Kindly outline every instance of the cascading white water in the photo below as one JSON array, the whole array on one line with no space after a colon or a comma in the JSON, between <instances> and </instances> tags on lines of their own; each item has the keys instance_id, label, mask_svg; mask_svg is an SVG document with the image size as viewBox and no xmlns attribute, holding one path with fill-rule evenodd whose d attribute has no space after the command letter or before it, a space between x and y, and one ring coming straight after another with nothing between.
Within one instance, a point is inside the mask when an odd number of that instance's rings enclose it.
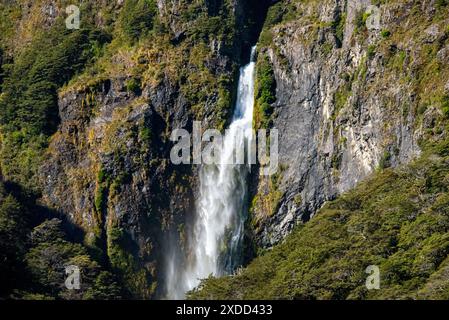
<instances>
[{"instance_id":1,"label":"cascading white water","mask_svg":"<svg viewBox=\"0 0 449 320\"><path fill-rule=\"evenodd\" d=\"M235 158L236 150L243 150L252 138L251 132L253 119L254 93L255 47L252 47L250 63L240 69L237 99L232 122L223 140L223 147L220 153L220 160L219 165L203 165L200 171L200 192L192 234L189 239L190 254L184 267L177 268L174 257L172 257L168 272L167 283L167 292L168 298L177 299L183 298L186 292L196 287L202 279L206 278L210 275L219 276L232 272L241 263L242 255L242 244L246 214L246 207L248 164L236 164Z\"/></svg>"}]
</instances>

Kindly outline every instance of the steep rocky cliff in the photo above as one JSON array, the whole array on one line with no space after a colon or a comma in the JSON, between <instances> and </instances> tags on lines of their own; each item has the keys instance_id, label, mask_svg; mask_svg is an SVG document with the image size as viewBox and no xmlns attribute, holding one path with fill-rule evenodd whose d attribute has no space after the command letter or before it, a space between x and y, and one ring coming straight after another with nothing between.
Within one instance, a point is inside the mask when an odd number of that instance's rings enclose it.
<instances>
[{"instance_id":1,"label":"steep rocky cliff","mask_svg":"<svg viewBox=\"0 0 449 320\"><path fill-rule=\"evenodd\" d=\"M269 57L276 83L275 101L272 105L271 125L280 131L279 150L281 168L279 175L269 181L260 181L253 209L258 244L268 246L280 241L298 222L308 220L323 203L350 189L376 170L408 162L420 154L420 140L437 139L441 133L434 133L444 125L439 119L441 100L447 93L447 51L448 23L446 6L432 1L388 1L373 6L371 1L284 1L272 7L261 37L260 53Z\"/></svg>"},{"instance_id":2,"label":"steep rocky cliff","mask_svg":"<svg viewBox=\"0 0 449 320\"><path fill-rule=\"evenodd\" d=\"M288 0L279 1L235 0L177 1L153 0L87 1L80 2L81 30L67 30L64 26L66 2L49 0L29 1L0 1L0 38L1 180L19 185L31 193L33 205L47 208L42 215L67 219L67 230L73 241L80 242L100 266L116 275L125 297L142 298L159 298L165 295L164 281L168 252L174 250L181 264L186 253L185 238L191 223L197 191L197 166L174 166L170 161L171 132L178 128L192 129L193 120L201 120L204 127L225 129L234 103L238 67L244 64L251 45L258 44L255 126L279 129L279 172L270 177L260 176L256 170L251 179L250 220L247 226L247 260L282 241L296 226L308 221L328 201L351 189L375 172L408 163L419 156L426 146L446 137L446 118L449 111L448 30L448 1ZM295 297L318 297L302 292Z\"/></svg>"},{"instance_id":3,"label":"steep rocky cliff","mask_svg":"<svg viewBox=\"0 0 449 320\"><path fill-rule=\"evenodd\" d=\"M444 1L282 1L270 8L259 42L258 75L256 93L256 122L258 126L279 129L280 172L272 177L253 177L252 185L254 197L251 210L254 239L264 250L245 268L228 277L207 279L189 297L198 299L447 299L448 285L447 268L449 248L448 236L449 226L447 187L447 123L449 95L448 41L449 35L448 2ZM368 266L379 268L380 290L370 290L366 285Z\"/></svg>"},{"instance_id":4,"label":"steep rocky cliff","mask_svg":"<svg viewBox=\"0 0 449 320\"><path fill-rule=\"evenodd\" d=\"M59 42L56 38L78 33L101 34L80 56L90 55L73 74L65 74L63 82L56 78L52 81L57 88L57 104L43 103L45 114L38 130L46 130L40 145L22 129L36 122L26 119L5 131L2 157L4 178L23 184L40 194L42 203L56 211L80 229L74 236L86 246L99 261L110 268L121 278L126 294L132 297L149 298L164 295L163 281L166 253L173 248L182 252L186 229L192 218L197 176L195 167L171 165L169 157L173 143L169 140L172 130L182 128L191 130L193 120L200 120L207 127L223 129L233 104L237 72L252 43L256 41L269 1L255 5L250 1L221 1L187 2L129 0L108 2L85 2L80 6L81 30L63 31L66 3L58 1L16 1L2 4L2 14L11 19L3 27L5 31L5 53L16 73L27 72L30 52L49 50ZM12 99L17 89L7 87L5 102L14 105ZM5 127L19 117L12 111L4 116ZM24 134L24 142L19 146L12 136ZM49 46L39 47L43 37L49 39ZM53 67L50 58L43 72ZM50 121L47 117L50 112L57 115ZM66 71L55 69L56 76ZM29 86L40 79L31 78Z\"/></svg>"}]
</instances>

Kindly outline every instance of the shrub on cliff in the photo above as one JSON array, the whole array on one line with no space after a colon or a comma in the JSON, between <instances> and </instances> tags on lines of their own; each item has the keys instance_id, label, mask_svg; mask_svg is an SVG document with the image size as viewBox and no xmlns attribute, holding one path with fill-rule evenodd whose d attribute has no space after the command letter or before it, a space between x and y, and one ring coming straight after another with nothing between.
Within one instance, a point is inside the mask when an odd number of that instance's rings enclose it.
<instances>
[{"instance_id":1,"label":"shrub on cliff","mask_svg":"<svg viewBox=\"0 0 449 320\"><path fill-rule=\"evenodd\" d=\"M7 193L2 183L0 183L0 284L0 296L4 295L17 285L23 277L21 274L24 268L22 261L22 257L26 250L26 243L27 227L26 222L28 219L26 210L15 197Z\"/></svg>"},{"instance_id":2,"label":"shrub on cliff","mask_svg":"<svg viewBox=\"0 0 449 320\"><path fill-rule=\"evenodd\" d=\"M0 123L2 134L2 144L1 163L3 174L6 178L36 191L38 189L35 176L40 159L40 153L46 147L47 137L55 131L59 122L57 99L57 90L66 83L92 59L94 52L93 48L103 44L109 40L108 36L99 30L91 29L84 29L72 31L66 29L62 23L57 23L54 27L38 36L28 47L16 57L13 64L4 65L4 82L2 86L2 96L0 100Z\"/></svg>"},{"instance_id":3,"label":"shrub on cliff","mask_svg":"<svg viewBox=\"0 0 449 320\"><path fill-rule=\"evenodd\" d=\"M275 102L276 98L276 81L274 75L274 71L271 63L267 55L259 58L257 65L256 75L255 90L255 100L256 111L255 118L256 127L263 127L265 128L270 126L270 118L273 112L273 107L270 105Z\"/></svg>"},{"instance_id":4,"label":"shrub on cliff","mask_svg":"<svg viewBox=\"0 0 449 320\"><path fill-rule=\"evenodd\" d=\"M92 257L84 246L70 241L62 227L61 220L57 219L46 220L44 217L52 214L46 209L38 206L32 196L16 184L0 182L0 298L39 299L116 299L121 297L121 289L118 285L114 276ZM65 266L76 265L81 271L81 290L68 290L65 286L66 275Z\"/></svg>"},{"instance_id":5,"label":"shrub on cliff","mask_svg":"<svg viewBox=\"0 0 449 320\"><path fill-rule=\"evenodd\" d=\"M356 188L324 206L313 219L296 229L285 241L256 259L236 275L217 279L212 277L204 280L199 288L188 295L193 299L398 299L445 298L449 282L447 278L449 246L449 186L447 178L449 172L448 163L447 141L443 141L425 151L423 157L408 165L394 170L389 169L379 172ZM370 265L377 265L380 270L380 290L367 290L365 283L368 275L364 270Z\"/></svg>"},{"instance_id":6,"label":"shrub on cliff","mask_svg":"<svg viewBox=\"0 0 449 320\"><path fill-rule=\"evenodd\" d=\"M65 239L65 235L61 228L61 220L53 219L45 222L35 228L31 234L32 244L31 248L26 255L25 260L27 264L27 268L32 276L35 291L43 295L55 297L61 299L111 299L118 298L120 291L111 274L101 270L100 266L96 261L92 260L86 249L82 245L70 242ZM80 270L80 290L68 290L65 286L66 275L65 268L70 265L77 266Z\"/></svg>"},{"instance_id":7,"label":"shrub on cliff","mask_svg":"<svg viewBox=\"0 0 449 320\"><path fill-rule=\"evenodd\" d=\"M142 36L149 32L153 27L153 20L157 12L157 8L155 0L126 0L125 4L120 14L119 20L121 28L124 34L130 41L134 41L138 39Z\"/></svg>"}]
</instances>

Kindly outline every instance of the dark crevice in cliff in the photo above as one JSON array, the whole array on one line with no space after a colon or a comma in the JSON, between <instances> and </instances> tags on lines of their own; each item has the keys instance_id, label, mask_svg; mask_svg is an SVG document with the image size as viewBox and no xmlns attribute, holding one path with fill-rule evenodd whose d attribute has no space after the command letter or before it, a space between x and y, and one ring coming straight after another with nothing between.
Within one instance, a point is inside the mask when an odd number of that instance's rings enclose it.
<instances>
[{"instance_id":1,"label":"dark crevice in cliff","mask_svg":"<svg viewBox=\"0 0 449 320\"><path fill-rule=\"evenodd\" d=\"M224 3L224 1L222 0L205 0L208 12L208 15L212 16L216 16L219 15L221 9Z\"/></svg>"},{"instance_id":2,"label":"dark crevice in cliff","mask_svg":"<svg viewBox=\"0 0 449 320\"><path fill-rule=\"evenodd\" d=\"M239 66L243 66L249 63L251 47L257 44L261 32L264 25L269 7L278 1L266 0L251 0L247 1L236 1L236 33L232 46L221 50L221 54L228 56L234 64L234 67ZM160 298L165 297L169 294L167 284L166 284L168 277L173 276L168 269L170 265L185 266L187 265L185 258L192 255L191 249L185 239L185 235L193 233L193 223L195 219L193 212L186 212L185 216L181 214L171 217L169 230L165 230L165 234L162 238L161 248L163 252L160 256L163 270L162 274L158 274L159 279L159 283L164 284L158 286L154 297ZM229 126L232 117L237 95L239 75L238 68L233 69L234 76L229 89L232 93L232 102L229 107L228 114L228 118L225 127ZM243 258L243 263L245 265L253 259L255 255L255 249L253 245L252 236L245 234ZM171 178L185 176L193 177L198 175L195 168L193 171L190 167L174 168L168 167L168 174ZM220 10L223 8L224 1L220 0L205 1L208 9L208 15L212 16L219 15ZM162 194L162 189L155 193L161 192L161 198L159 210L164 210L164 205L173 201L172 197L167 194ZM192 122L188 121L184 127L188 132L192 132ZM189 200L193 201L189 204L193 209L196 196L192 193ZM186 182L179 179L175 179L175 185L183 186Z\"/></svg>"},{"instance_id":3,"label":"dark crevice in cliff","mask_svg":"<svg viewBox=\"0 0 449 320\"><path fill-rule=\"evenodd\" d=\"M251 47L257 43L260 34L264 25L269 7L279 1L275 0L249 0L240 2L240 10L237 11L237 19L241 21L238 31L240 33L239 36L242 40L242 47L240 51L240 55L241 65L246 65L249 61Z\"/></svg>"},{"instance_id":4,"label":"dark crevice in cliff","mask_svg":"<svg viewBox=\"0 0 449 320\"><path fill-rule=\"evenodd\" d=\"M257 44L265 22L269 8L274 4L278 2L278 0L248 0L246 1L238 1L236 9L236 22L237 35L232 49L233 51L231 55L233 60L240 66L243 66L249 63L251 48ZM232 93L232 106L235 106L237 95L237 88L239 77L239 72L237 68L234 72L234 76L231 89ZM229 125L233 114L233 110L229 110L226 125ZM220 0L212 1L213 3L220 2Z\"/></svg>"}]
</instances>

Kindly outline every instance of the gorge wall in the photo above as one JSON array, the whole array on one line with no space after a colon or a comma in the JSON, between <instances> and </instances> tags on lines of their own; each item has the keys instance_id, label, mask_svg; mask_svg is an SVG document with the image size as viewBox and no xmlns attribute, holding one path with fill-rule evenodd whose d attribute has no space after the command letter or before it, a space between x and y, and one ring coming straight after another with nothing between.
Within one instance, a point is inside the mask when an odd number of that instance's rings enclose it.
<instances>
[{"instance_id":1,"label":"gorge wall","mask_svg":"<svg viewBox=\"0 0 449 320\"><path fill-rule=\"evenodd\" d=\"M121 49L111 57L112 63L119 67L115 74L97 75L63 89L59 95L59 113L61 121L58 131L52 138L41 173L44 202L69 216L71 221L85 230L84 243L98 251L123 278L130 294L143 298L160 297L166 294L163 286L168 260L166 254L176 248L174 254L179 256L178 263L183 264L182 252L186 250L185 235L193 216L197 179L196 167L175 166L170 163L170 150L173 145L169 138L174 129L184 128L191 131L193 121L200 120L205 126L224 128L234 99L233 94L238 67L241 63L241 55L253 37L249 32L243 34L236 30L256 28L248 24L246 5L242 2L207 1L203 3L157 1L156 18L165 32L160 34L155 33L146 44Z\"/></svg>"},{"instance_id":2,"label":"gorge wall","mask_svg":"<svg viewBox=\"0 0 449 320\"><path fill-rule=\"evenodd\" d=\"M442 75L431 85L426 78L437 65L428 65L427 61L435 56L436 63L445 64L447 57L447 19L443 17L437 4L431 1L416 2L390 1L379 5L370 1L309 1L301 2L287 1L273 6L261 37L260 51L269 58L277 86L272 114L272 126L280 130L280 155L281 171L274 181L261 181L254 204L254 213L258 243L263 246L269 246L281 240L298 221L307 221L323 203L350 189L377 169L406 163L420 154L419 142L423 137L426 124L434 122L437 115L432 96L444 96L445 79Z\"/></svg>"},{"instance_id":3,"label":"gorge wall","mask_svg":"<svg viewBox=\"0 0 449 320\"><path fill-rule=\"evenodd\" d=\"M232 114L239 66L245 64L250 47L257 42L259 72L256 81L256 127L278 128L280 164L278 173L270 177L252 175L250 221L247 225L248 261L257 250L269 248L280 242L298 225L309 220L324 203L351 189L375 171L409 162L420 154L423 141L435 141L444 133L441 107L448 94L448 28L447 3L443 1L357 1L353 0L299 1L257 1L223 0L189 1L85 1L80 7L83 13L81 26L90 28L89 34L104 32L103 40L92 41L93 56L57 88L57 128L48 132L49 142L44 148L31 149L40 157L35 167L16 166L6 143L2 144L2 177L26 186L29 181L37 181L31 188L38 190L41 204L53 209L76 226L71 232L76 240L83 243L95 257L120 277L129 297L156 298L165 295L163 283L168 247L185 250L185 235L189 230L197 192L197 168L193 166L176 166L170 163L171 133L176 127L191 130L193 121L200 120L205 128L224 128ZM9 6L10 25L3 24L3 60L14 63L44 34L63 21L56 18L64 9L65 1L3 1L2 6ZM378 12L365 13L371 4L378 8L380 21L374 28L367 23ZM266 100L263 90L268 90L272 97Z\"/></svg>"},{"instance_id":4,"label":"gorge wall","mask_svg":"<svg viewBox=\"0 0 449 320\"><path fill-rule=\"evenodd\" d=\"M57 115L54 120L58 126L48 131L49 143L44 148L26 144L4 146L2 172L6 180L14 180L35 190L40 194L42 203L55 211L74 226L70 232L76 241L82 242L98 260L119 276L128 296L144 298L160 297L164 295L163 279L168 257L164 255L173 247L185 252L185 235L192 220L193 207L197 186L196 167L175 166L170 163L170 151L173 143L168 139L174 129L184 128L191 131L193 121L200 120L204 127L223 129L232 114L239 68L248 59L250 47L257 39L269 1L163 1L132 0L105 2L88 1L80 4L81 30L72 33L100 33L104 42L93 44L94 56L84 63L77 75L72 74L62 83L58 83L57 105L49 105ZM37 47L43 36L51 39L51 33L64 26L66 2L60 1L14 1L4 3L2 9L10 24L5 24L5 54L14 65ZM15 155L26 153L19 149L31 150L37 154L32 167L23 168Z\"/></svg>"}]
</instances>

